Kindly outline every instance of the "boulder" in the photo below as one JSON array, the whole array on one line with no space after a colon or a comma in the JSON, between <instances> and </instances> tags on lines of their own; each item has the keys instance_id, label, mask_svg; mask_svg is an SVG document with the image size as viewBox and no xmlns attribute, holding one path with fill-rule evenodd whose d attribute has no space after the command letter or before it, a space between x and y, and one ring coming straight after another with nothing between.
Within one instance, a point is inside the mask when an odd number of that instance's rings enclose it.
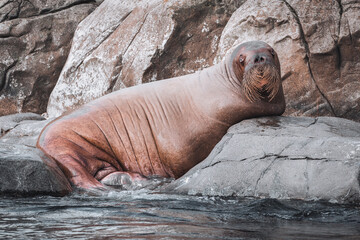
<instances>
[{"instance_id":1,"label":"boulder","mask_svg":"<svg viewBox=\"0 0 360 240\"><path fill-rule=\"evenodd\" d=\"M323 200L344 203L360 203L360 123L340 118L328 117L311 118L307 117L265 117L256 119L245 120L231 127L223 138L216 146L208 157L180 178L163 189L162 191L195 195L258 197L284 199Z\"/></svg>"},{"instance_id":2,"label":"boulder","mask_svg":"<svg viewBox=\"0 0 360 240\"><path fill-rule=\"evenodd\" d=\"M42 113L46 111L48 99L52 90L55 85L61 70L66 61L74 31L78 23L90 13L97 4L87 0L45 1L41 0L17 1L4 0L0 4L0 116L20 112L31 112Z\"/></svg>"},{"instance_id":3,"label":"boulder","mask_svg":"<svg viewBox=\"0 0 360 240\"><path fill-rule=\"evenodd\" d=\"M42 152L36 148L25 146L27 145L11 144L1 143L0 148L0 195L12 195L21 196L44 195L63 196L70 192L71 187L61 171L58 172L50 171L48 169L41 159Z\"/></svg>"},{"instance_id":4,"label":"boulder","mask_svg":"<svg viewBox=\"0 0 360 240\"><path fill-rule=\"evenodd\" d=\"M115 90L143 83L186 74L211 65L215 55L222 30L233 12L244 1L230 1L226 4L219 1L194 0L168 1L158 0L144 1L117 1L105 0L95 11L80 23L75 33L69 57L60 75L59 80L50 97L47 111L50 117L55 117L68 110L76 107Z\"/></svg>"},{"instance_id":5,"label":"boulder","mask_svg":"<svg viewBox=\"0 0 360 240\"><path fill-rule=\"evenodd\" d=\"M215 62L219 61L233 46L245 41L254 40L262 40L272 45L279 55L282 68L283 85L287 103L285 115L300 116L337 116L360 121L360 24L359 11L360 3L356 1L339 1L333 0L324 2L303 0L298 1L290 0L272 0L268 1L254 0L248 0L234 12L223 31L220 41Z\"/></svg>"},{"instance_id":6,"label":"boulder","mask_svg":"<svg viewBox=\"0 0 360 240\"><path fill-rule=\"evenodd\" d=\"M142 83L187 74L219 62L222 58L234 45L251 40L262 40L272 45L279 54L282 66L282 77L287 103L286 115L297 116L337 116L359 121L360 117L360 71L359 22L358 13L359 3L352 1L340 1L332 0L325 3L317 2L284 0L210 1L201 0L163 1L159 0L131 2L117 2L106 0L96 10L79 25L68 61L61 74L57 85L51 95L47 109L50 116L54 117L112 91Z\"/></svg>"},{"instance_id":7,"label":"boulder","mask_svg":"<svg viewBox=\"0 0 360 240\"><path fill-rule=\"evenodd\" d=\"M47 159L41 151L35 147L38 136L43 128L50 120L45 120L39 115L31 113L23 113L21 114L16 114L3 117L0 117L0 127L1 131L0 140L0 195L7 194L26 196L35 195L48 195L61 196L65 195L71 191L71 186L59 168L55 167L50 171L43 161Z\"/></svg>"}]
</instances>

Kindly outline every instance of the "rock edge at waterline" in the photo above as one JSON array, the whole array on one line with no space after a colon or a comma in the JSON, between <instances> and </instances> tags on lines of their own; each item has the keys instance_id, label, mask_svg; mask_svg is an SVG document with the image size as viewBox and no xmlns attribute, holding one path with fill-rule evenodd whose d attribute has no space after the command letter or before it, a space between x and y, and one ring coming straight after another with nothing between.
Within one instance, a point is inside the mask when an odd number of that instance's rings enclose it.
<instances>
[{"instance_id":1,"label":"rock edge at waterline","mask_svg":"<svg viewBox=\"0 0 360 240\"><path fill-rule=\"evenodd\" d=\"M41 159L45 157L41 151L35 147L38 136L41 130L49 121L39 115L32 113L21 113L0 117L0 195L30 196L37 195L46 195L63 196L70 192L71 188L69 183L61 171L50 171Z\"/></svg>"},{"instance_id":2,"label":"rock edge at waterline","mask_svg":"<svg viewBox=\"0 0 360 240\"><path fill-rule=\"evenodd\" d=\"M301 117L265 117L246 120L231 127L228 132L205 160L193 168L182 177L165 186L160 190L167 192L196 195L227 196L243 196L288 199L323 200L345 203L360 203L360 123L340 118L326 117L313 118ZM8 194L23 195L52 195L61 196L67 194L71 190L68 182L61 172L50 172L41 159L42 152L35 148L36 140L41 130L49 122L37 114L15 114L0 118L0 195Z\"/></svg>"}]
</instances>

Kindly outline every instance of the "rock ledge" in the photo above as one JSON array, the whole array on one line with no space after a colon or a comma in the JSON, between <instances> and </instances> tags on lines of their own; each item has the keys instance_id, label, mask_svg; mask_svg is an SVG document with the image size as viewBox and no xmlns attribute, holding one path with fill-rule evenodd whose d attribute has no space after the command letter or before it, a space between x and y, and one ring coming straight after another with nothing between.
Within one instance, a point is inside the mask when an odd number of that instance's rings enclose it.
<instances>
[{"instance_id":1,"label":"rock ledge","mask_svg":"<svg viewBox=\"0 0 360 240\"><path fill-rule=\"evenodd\" d=\"M328 117L310 118L304 117L300 118L290 117L267 117L255 119L246 120L231 127L223 138L216 146L210 155L186 174L166 187L163 191L196 195L239 196L247 196L286 199L325 200L333 202L360 202L360 124L355 122L339 118Z\"/></svg>"},{"instance_id":2,"label":"rock ledge","mask_svg":"<svg viewBox=\"0 0 360 240\"><path fill-rule=\"evenodd\" d=\"M163 187L160 191L194 195L243 196L285 199L323 200L342 203L360 203L360 123L340 118L328 117L311 118L305 117L266 117L246 120L231 127L223 138L216 146L208 157L179 179ZM61 171L49 171L42 159L42 152L35 148L36 140L41 130L50 120L44 120L41 116L34 114L16 114L0 118L0 129L2 133L0 137L0 194L33 195L41 195L45 194L61 196L71 191L71 187Z\"/></svg>"}]
</instances>

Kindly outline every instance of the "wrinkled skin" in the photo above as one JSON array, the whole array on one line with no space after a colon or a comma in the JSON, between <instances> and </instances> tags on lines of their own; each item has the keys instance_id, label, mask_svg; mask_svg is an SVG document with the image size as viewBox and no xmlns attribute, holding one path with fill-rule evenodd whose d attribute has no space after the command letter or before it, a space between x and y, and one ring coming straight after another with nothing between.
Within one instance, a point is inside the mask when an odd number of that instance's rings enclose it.
<instances>
[{"instance_id":1,"label":"wrinkled skin","mask_svg":"<svg viewBox=\"0 0 360 240\"><path fill-rule=\"evenodd\" d=\"M245 73L253 68L262 68L269 64L280 78L280 65L277 55L271 47L265 43L256 41L241 44L219 64L196 73L175 78L140 85L117 91L84 105L78 109L54 120L44 128L39 138L37 145L51 161L46 163L51 167L59 167L74 186L86 189L102 188L106 182L111 182L114 175L142 181L149 176L158 176L168 178L178 178L199 162L206 158L215 145L223 137L230 126L244 119L272 115L281 115L285 109L285 102L280 79L275 79L276 87L266 89L267 80L261 70L257 71L261 79L247 85L256 84L259 98L251 98L244 90ZM277 92L272 95L271 89Z\"/></svg>"}]
</instances>

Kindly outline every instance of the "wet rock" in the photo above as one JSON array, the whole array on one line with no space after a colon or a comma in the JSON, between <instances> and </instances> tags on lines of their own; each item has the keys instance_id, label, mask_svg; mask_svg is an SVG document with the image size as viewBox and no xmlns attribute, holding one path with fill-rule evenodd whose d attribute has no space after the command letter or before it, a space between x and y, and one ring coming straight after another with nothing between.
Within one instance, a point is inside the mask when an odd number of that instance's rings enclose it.
<instances>
[{"instance_id":1,"label":"wet rock","mask_svg":"<svg viewBox=\"0 0 360 240\"><path fill-rule=\"evenodd\" d=\"M49 195L62 196L70 192L71 188L63 173L56 167L49 171L43 160L47 159L40 150L35 147L38 136L42 128L51 120L45 120L39 115L31 113L23 113L21 114L16 114L3 117L0 117L0 128L2 133L0 136L0 195L7 194L20 195L24 196L45 194Z\"/></svg>"},{"instance_id":2,"label":"wet rock","mask_svg":"<svg viewBox=\"0 0 360 240\"><path fill-rule=\"evenodd\" d=\"M281 0L262 1L258 0L248 0L234 13L223 31L219 45L217 62L219 61L232 46L245 41L254 40L262 40L272 45L279 55L282 68L283 85L287 103L286 114L296 116L302 115L309 116L338 116L360 121L360 115L360 57L360 26L359 11L360 3L355 1L328 1L324 2Z\"/></svg>"},{"instance_id":3,"label":"wet rock","mask_svg":"<svg viewBox=\"0 0 360 240\"><path fill-rule=\"evenodd\" d=\"M245 196L287 199L324 200L339 202L360 202L360 124L346 119L329 117L309 118L303 117L299 118L289 117L265 117L263 118L246 120L231 127L228 132L205 160L193 168L181 178L175 181L164 189L168 192L223 196Z\"/></svg>"},{"instance_id":4,"label":"wet rock","mask_svg":"<svg viewBox=\"0 0 360 240\"><path fill-rule=\"evenodd\" d=\"M171 1L156 0L148 1L116 1L106 0L78 26L74 38L72 47L66 64L60 75L59 81L51 94L47 110L50 117L58 116L65 111L76 107L112 91L142 83L186 74L205 67L210 66L215 55L221 33L232 12L244 1L229 1L228 5L217 1L194 0Z\"/></svg>"},{"instance_id":5,"label":"wet rock","mask_svg":"<svg viewBox=\"0 0 360 240\"><path fill-rule=\"evenodd\" d=\"M41 151L35 148L23 145L9 144L2 143L0 146L0 195L8 194L25 196L36 195L45 195L63 196L70 192L71 187L61 171L59 172L49 171L40 157L42 153Z\"/></svg>"},{"instance_id":6,"label":"wet rock","mask_svg":"<svg viewBox=\"0 0 360 240\"><path fill-rule=\"evenodd\" d=\"M55 85L61 70L66 61L74 31L78 23L90 13L96 5L95 3L88 4L86 0L80 1L71 0L61 1L41 1L37 0L21 1L13 1L7 0L0 3L0 116L20 112L33 112L42 113L46 111L47 104L50 93Z\"/></svg>"}]
</instances>

